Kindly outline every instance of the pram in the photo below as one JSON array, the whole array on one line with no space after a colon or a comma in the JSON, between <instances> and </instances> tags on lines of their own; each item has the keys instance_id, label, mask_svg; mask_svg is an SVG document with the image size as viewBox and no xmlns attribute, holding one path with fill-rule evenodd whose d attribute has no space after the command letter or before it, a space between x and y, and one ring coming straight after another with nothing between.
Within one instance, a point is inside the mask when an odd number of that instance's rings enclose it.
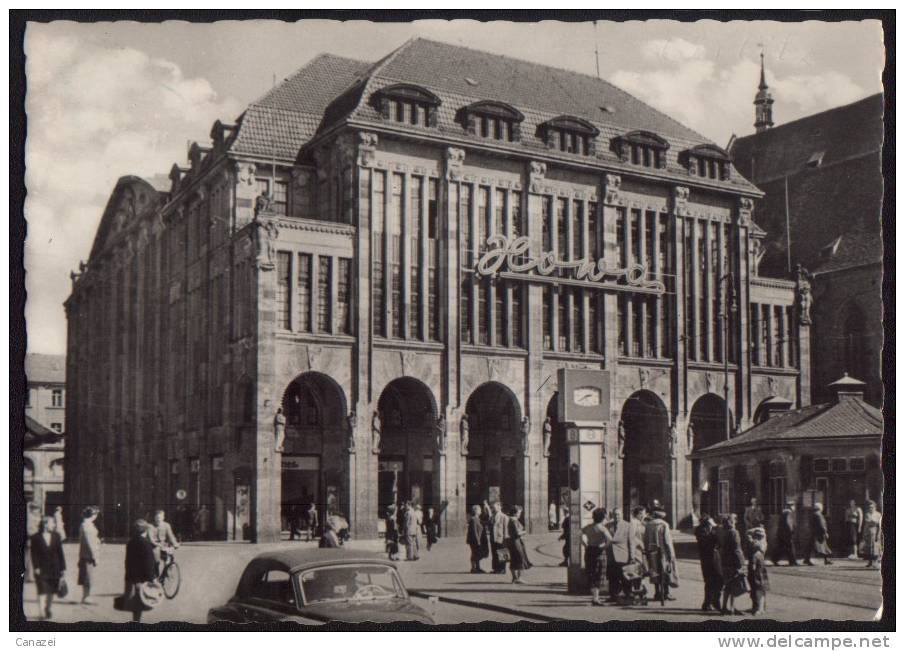
<instances>
[{"instance_id":1,"label":"pram","mask_svg":"<svg viewBox=\"0 0 905 651\"><path fill-rule=\"evenodd\" d=\"M622 567L622 575L625 587L626 596L631 605L643 605L648 605L647 590L643 582L647 574L642 563L638 561L628 563Z\"/></svg>"}]
</instances>

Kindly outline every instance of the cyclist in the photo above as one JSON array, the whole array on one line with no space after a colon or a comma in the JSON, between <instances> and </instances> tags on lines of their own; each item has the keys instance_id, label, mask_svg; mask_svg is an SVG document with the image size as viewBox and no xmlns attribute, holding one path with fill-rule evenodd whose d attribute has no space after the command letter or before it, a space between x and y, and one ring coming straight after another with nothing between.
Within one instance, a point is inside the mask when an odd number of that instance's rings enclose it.
<instances>
[{"instance_id":1,"label":"cyclist","mask_svg":"<svg viewBox=\"0 0 905 651\"><path fill-rule=\"evenodd\" d=\"M151 541L158 550L160 567L159 570L161 573L168 562L173 550L178 549L180 545L175 535L171 526L165 519L165 511L160 509L155 512L154 519L154 524L151 530Z\"/></svg>"}]
</instances>

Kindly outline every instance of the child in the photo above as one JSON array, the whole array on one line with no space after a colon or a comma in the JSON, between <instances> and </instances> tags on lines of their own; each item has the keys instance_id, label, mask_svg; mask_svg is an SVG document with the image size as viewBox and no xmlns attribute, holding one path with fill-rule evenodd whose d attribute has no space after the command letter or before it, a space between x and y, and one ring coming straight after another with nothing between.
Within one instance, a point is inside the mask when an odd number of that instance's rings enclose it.
<instances>
[{"instance_id":1,"label":"child","mask_svg":"<svg viewBox=\"0 0 905 651\"><path fill-rule=\"evenodd\" d=\"M438 525L434 509L433 507L428 507L426 518L422 525L422 531L426 537L427 545L427 550L430 551L433 544L436 544L438 540Z\"/></svg>"},{"instance_id":2,"label":"child","mask_svg":"<svg viewBox=\"0 0 905 651\"><path fill-rule=\"evenodd\" d=\"M763 527L759 526L748 531L749 552L748 567L748 577L752 602L752 615L761 615L765 613L766 607L766 592L769 588L769 582L765 560L765 555L767 546L766 533Z\"/></svg>"}]
</instances>

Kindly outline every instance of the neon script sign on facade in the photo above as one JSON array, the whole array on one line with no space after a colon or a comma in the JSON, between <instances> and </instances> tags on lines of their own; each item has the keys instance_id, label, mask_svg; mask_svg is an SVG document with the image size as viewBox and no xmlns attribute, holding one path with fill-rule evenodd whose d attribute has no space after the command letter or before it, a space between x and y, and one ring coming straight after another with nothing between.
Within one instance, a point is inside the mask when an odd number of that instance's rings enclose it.
<instances>
[{"instance_id":1,"label":"neon script sign on facade","mask_svg":"<svg viewBox=\"0 0 905 651\"><path fill-rule=\"evenodd\" d=\"M525 236L510 238L503 235L493 235L486 240L490 248L479 259L475 268L477 274L484 276L499 274L505 277L524 277L560 282L571 280L586 284L594 284L603 288L654 293L664 293L665 287L661 280L650 278L647 266L639 263L632 263L623 268L609 268L603 259L596 260L585 258L574 260L558 260L554 252L546 251L537 256L530 255L530 240ZM571 271L571 279L559 276L551 278L558 271Z\"/></svg>"}]
</instances>

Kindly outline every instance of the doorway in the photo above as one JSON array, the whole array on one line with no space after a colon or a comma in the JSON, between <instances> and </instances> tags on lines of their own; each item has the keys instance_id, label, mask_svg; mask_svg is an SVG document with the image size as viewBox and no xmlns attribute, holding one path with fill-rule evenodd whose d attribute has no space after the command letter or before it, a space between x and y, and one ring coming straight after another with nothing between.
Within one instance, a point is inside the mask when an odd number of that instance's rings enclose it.
<instances>
[{"instance_id":1,"label":"doorway","mask_svg":"<svg viewBox=\"0 0 905 651\"><path fill-rule=\"evenodd\" d=\"M668 445L668 417L666 408L660 398L650 391L638 391L630 396L624 404L619 425L624 431L623 488L623 500L624 512L628 515L635 506L647 506L654 500L658 500L665 506L671 503L671 478L672 460L669 456ZM668 519L675 514L668 513Z\"/></svg>"}]
</instances>

